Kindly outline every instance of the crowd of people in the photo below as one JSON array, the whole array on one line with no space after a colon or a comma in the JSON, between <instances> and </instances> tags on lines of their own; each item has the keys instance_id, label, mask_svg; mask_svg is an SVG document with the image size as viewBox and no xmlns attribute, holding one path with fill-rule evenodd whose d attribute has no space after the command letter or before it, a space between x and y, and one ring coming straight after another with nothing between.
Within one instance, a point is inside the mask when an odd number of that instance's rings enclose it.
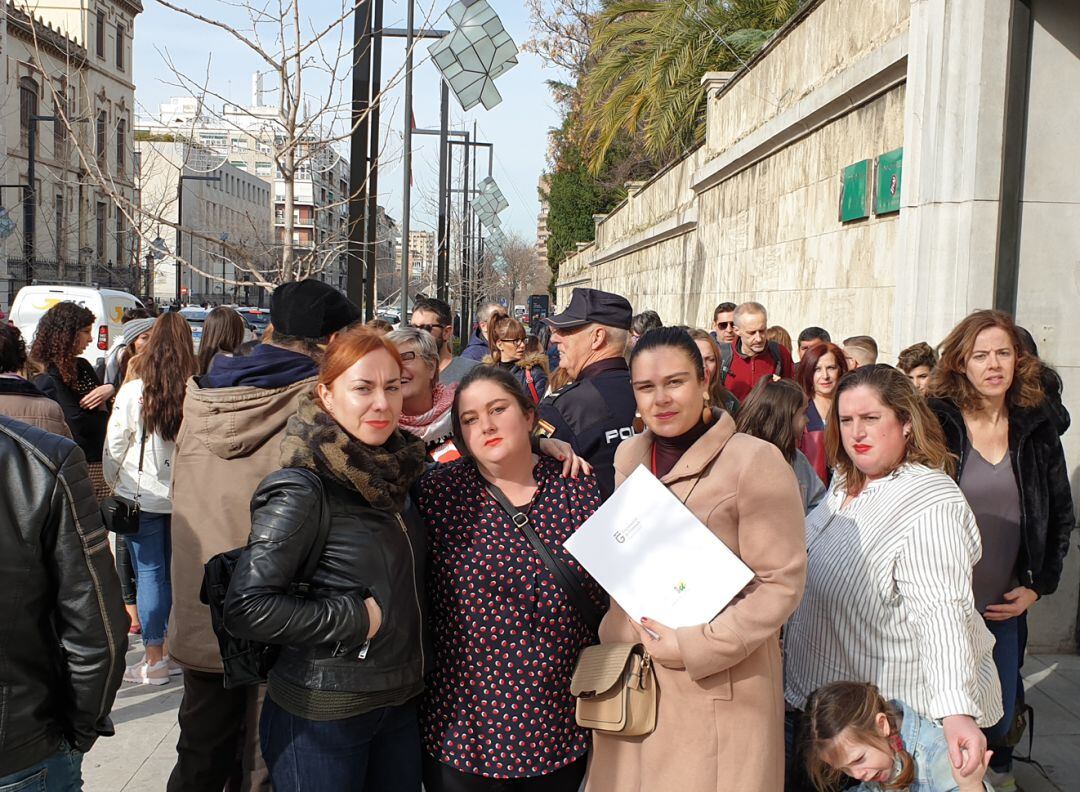
<instances>
[{"instance_id":1,"label":"crowd of people","mask_svg":"<svg viewBox=\"0 0 1080 792\"><path fill-rule=\"evenodd\" d=\"M94 314L70 302L51 307L28 344L14 326L0 326L0 466L4 481L1 585L9 600L0 649L0 789L80 790L82 758L98 737L113 734L109 713L119 686L184 684L170 792L273 789L458 792L756 791L1013 790L1012 748L1024 707L1022 680L1028 609L1057 588L1075 519L1061 436L1069 426L1059 376L1040 360L1032 338L1005 313L983 310L966 317L936 348L920 341L887 366L867 334L834 343L826 328L808 326L793 339L758 302L720 303L708 328L672 326L614 293L576 288L563 310L531 328L494 302L478 306L478 324L456 353L453 311L439 299L419 298L406 327L364 322L356 306L322 282L280 285L271 298L271 324L258 344L245 344L241 317L225 306L208 314L197 355L187 321L178 313L130 312L121 338L98 368L85 358ZM754 573L751 582L708 623L677 628L622 610L562 545L642 465ZM584 649L628 645L645 659L634 684L660 689L643 732L580 726L571 682ZM235 642L260 649L264 682L235 684ZM225 554L235 561L217 613L204 586L204 568ZM137 531L109 534L99 507L109 501L134 504ZM137 634L145 656L125 668L125 652Z\"/></svg>"}]
</instances>

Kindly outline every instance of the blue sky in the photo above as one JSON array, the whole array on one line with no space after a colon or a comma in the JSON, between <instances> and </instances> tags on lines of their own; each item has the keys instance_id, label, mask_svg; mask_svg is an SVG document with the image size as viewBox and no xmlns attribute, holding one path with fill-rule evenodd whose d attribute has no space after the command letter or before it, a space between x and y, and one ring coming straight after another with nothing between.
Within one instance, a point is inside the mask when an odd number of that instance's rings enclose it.
<instances>
[{"instance_id":1,"label":"blue sky","mask_svg":"<svg viewBox=\"0 0 1080 792\"><path fill-rule=\"evenodd\" d=\"M548 129L558 123L558 113L545 82L559 74L543 67L536 55L518 55L519 64L496 81L504 101L489 112L481 106L466 114L451 96L451 128L477 123L480 138L495 144L494 175L511 205L501 215L504 230L514 230L529 240L534 240L538 207L536 184L545 164ZM261 62L226 34L164 8L151 0L136 21L134 66L138 112L156 114L160 103L181 92L167 83L174 78L164 52L182 73L201 79L206 74L215 90L241 104L249 104L251 76ZM437 138L425 136L413 136L413 228L434 228L434 215L428 204L433 203L437 169ZM414 111L418 128L438 126L438 85L436 68L426 61L426 43L415 49L418 66L414 73ZM400 161L403 118L403 83L386 94L383 107L383 149L386 157ZM518 0L489 0L519 47L529 37L529 20ZM396 163L380 170L380 200L390 215L401 220L402 168ZM385 39L383 54L384 81L402 67L405 49L403 40ZM310 16L313 25L326 24L335 14L339 3L322 0L302 0L301 11ZM433 27L447 27L450 21L442 14L449 0L418 0L416 11L417 25L430 13ZM189 0L188 7L204 16L227 18L233 11L214 0ZM405 4L399 0L386 0L384 26L405 27ZM482 173L486 165L483 151L478 155ZM351 36L351 21L345 35Z\"/></svg>"}]
</instances>

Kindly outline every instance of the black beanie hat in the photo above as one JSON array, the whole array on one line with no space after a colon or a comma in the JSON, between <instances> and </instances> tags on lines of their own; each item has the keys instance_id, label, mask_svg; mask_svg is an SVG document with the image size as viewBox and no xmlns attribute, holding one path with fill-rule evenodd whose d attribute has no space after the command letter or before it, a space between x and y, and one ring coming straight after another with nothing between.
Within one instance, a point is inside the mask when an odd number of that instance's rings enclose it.
<instances>
[{"instance_id":1,"label":"black beanie hat","mask_svg":"<svg viewBox=\"0 0 1080 792\"><path fill-rule=\"evenodd\" d=\"M275 332L294 337L315 340L325 338L361 318L361 310L339 291L321 281L310 279L302 281L285 283L277 287L272 294L270 304L271 322Z\"/></svg>"}]
</instances>

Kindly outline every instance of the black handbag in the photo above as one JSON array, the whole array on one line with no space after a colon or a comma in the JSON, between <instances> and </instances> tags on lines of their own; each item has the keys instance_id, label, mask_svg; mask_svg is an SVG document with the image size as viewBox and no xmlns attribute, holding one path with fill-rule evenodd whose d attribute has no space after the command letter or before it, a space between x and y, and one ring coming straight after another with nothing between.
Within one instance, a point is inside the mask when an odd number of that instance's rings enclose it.
<instances>
[{"instance_id":1,"label":"black handbag","mask_svg":"<svg viewBox=\"0 0 1080 792\"><path fill-rule=\"evenodd\" d=\"M212 628L216 636L222 660L225 690L264 683L279 654L282 646L234 636L225 626L225 603L229 586L238 561L246 548L240 547L212 556L204 566L204 575L200 591L200 601L209 608ZM307 598L311 591L310 582L321 558L330 529L330 507L322 480L314 473L305 469L295 470L309 480L312 488L320 492L321 500L318 531L297 579L287 589L291 595Z\"/></svg>"},{"instance_id":2,"label":"black handbag","mask_svg":"<svg viewBox=\"0 0 1080 792\"><path fill-rule=\"evenodd\" d=\"M114 494L103 499L100 505L100 509L104 523L108 530L119 535L132 535L138 533L140 510L139 497L143 467L146 442L146 433L144 428L140 445L139 463L135 498L131 499Z\"/></svg>"}]
</instances>

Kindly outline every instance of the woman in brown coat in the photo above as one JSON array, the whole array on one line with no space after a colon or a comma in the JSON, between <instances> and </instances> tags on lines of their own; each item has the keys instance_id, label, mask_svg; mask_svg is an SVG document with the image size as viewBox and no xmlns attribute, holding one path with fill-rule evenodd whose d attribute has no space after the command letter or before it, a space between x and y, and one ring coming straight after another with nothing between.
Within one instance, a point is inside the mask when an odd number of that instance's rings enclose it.
<instances>
[{"instance_id":1,"label":"woman in brown coat","mask_svg":"<svg viewBox=\"0 0 1080 792\"><path fill-rule=\"evenodd\" d=\"M40 428L48 432L71 438L71 433L65 421L63 410L58 403L44 394L23 376L27 361L25 343L19 330L13 325L0 322L0 414Z\"/></svg>"},{"instance_id":2,"label":"woman in brown coat","mask_svg":"<svg viewBox=\"0 0 1080 792\"><path fill-rule=\"evenodd\" d=\"M656 729L646 737L628 738L595 731L587 792L714 792L724 790L775 792L783 788L784 765L782 676L779 630L800 600L805 577L806 559L801 498L793 471L773 445L737 432L731 416L721 410L705 407L707 395L701 353L684 329L665 328L648 332L637 344L631 356L631 377L639 412L648 430L621 444L615 458L617 485L644 463L702 522L752 569L756 576L737 598L709 623L675 629L646 618L636 625L614 601L599 630L602 643L642 642L653 658L659 693Z\"/></svg>"}]
</instances>

